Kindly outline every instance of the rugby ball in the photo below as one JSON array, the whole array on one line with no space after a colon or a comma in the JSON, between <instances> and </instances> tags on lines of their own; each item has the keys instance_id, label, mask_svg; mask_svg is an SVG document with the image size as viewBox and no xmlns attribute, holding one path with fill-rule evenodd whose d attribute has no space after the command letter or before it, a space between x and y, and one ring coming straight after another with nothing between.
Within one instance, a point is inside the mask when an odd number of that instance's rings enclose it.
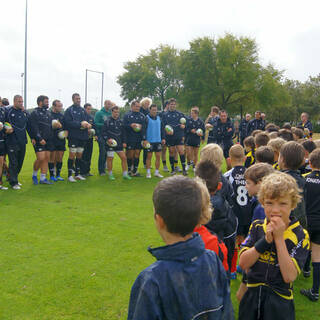
<instances>
[{"instance_id":1,"label":"rugby ball","mask_svg":"<svg viewBox=\"0 0 320 320\"><path fill-rule=\"evenodd\" d=\"M5 122L4 124L4 128L7 129L11 129L12 127L10 123L9 122Z\"/></svg>"},{"instance_id":2,"label":"rugby ball","mask_svg":"<svg viewBox=\"0 0 320 320\"><path fill-rule=\"evenodd\" d=\"M92 128L90 129L89 130L89 137L92 138L95 134L95 130Z\"/></svg>"},{"instance_id":3,"label":"rugby ball","mask_svg":"<svg viewBox=\"0 0 320 320\"><path fill-rule=\"evenodd\" d=\"M52 128L55 129L56 129L59 123L59 120L55 119L53 119L52 122Z\"/></svg>"},{"instance_id":4,"label":"rugby ball","mask_svg":"<svg viewBox=\"0 0 320 320\"><path fill-rule=\"evenodd\" d=\"M142 140L141 144L143 148L148 149L151 147L150 143L149 142L144 145Z\"/></svg>"},{"instance_id":5,"label":"rugby ball","mask_svg":"<svg viewBox=\"0 0 320 320\"><path fill-rule=\"evenodd\" d=\"M116 140L112 139L108 139L107 141L107 145L111 147L116 147L117 145L117 144ZM110 142L108 141L111 140Z\"/></svg>"},{"instance_id":6,"label":"rugby ball","mask_svg":"<svg viewBox=\"0 0 320 320\"><path fill-rule=\"evenodd\" d=\"M62 140L66 138L66 132L64 131L60 131L58 134L58 138Z\"/></svg>"},{"instance_id":7,"label":"rugby ball","mask_svg":"<svg viewBox=\"0 0 320 320\"><path fill-rule=\"evenodd\" d=\"M202 136L203 134L203 130L200 128L196 130L196 132L198 136Z\"/></svg>"},{"instance_id":8,"label":"rugby ball","mask_svg":"<svg viewBox=\"0 0 320 320\"><path fill-rule=\"evenodd\" d=\"M185 124L186 122L186 120L183 116L181 119L180 117L180 122L181 124Z\"/></svg>"},{"instance_id":9,"label":"rugby ball","mask_svg":"<svg viewBox=\"0 0 320 320\"><path fill-rule=\"evenodd\" d=\"M134 131L136 132L140 132L141 131L141 127L143 127L139 124L135 124L133 128Z\"/></svg>"},{"instance_id":10,"label":"rugby ball","mask_svg":"<svg viewBox=\"0 0 320 320\"><path fill-rule=\"evenodd\" d=\"M165 127L165 131L168 133L172 132L173 134L173 129L170 125L166 125Z\"/></svg>"},{"instance_id":11,"label":"rugby ball","mask_svg":"<svg viewBox=\"0 0 320 320\"><path fill-rule=\"evenodd\" d=\"M0 122L0 130L2 130L4 126L2 122Z\"/></svg>"}]
</instances>

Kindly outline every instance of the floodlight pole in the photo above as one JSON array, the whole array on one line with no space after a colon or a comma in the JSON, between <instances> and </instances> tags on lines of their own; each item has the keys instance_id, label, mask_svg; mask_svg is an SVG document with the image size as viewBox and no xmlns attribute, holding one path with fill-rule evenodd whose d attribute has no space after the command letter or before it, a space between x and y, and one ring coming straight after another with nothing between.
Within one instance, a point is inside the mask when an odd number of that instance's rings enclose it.
<instances>
[{"instance_id":1,"label":"floodlight pole","mask_svg":"<svg viewBox=\"0 0 320 320\"><path fill-rule=\"evenodd\" d=\"M25 49L24 66L24 106L26 110L27 108L27 29L28 7L28 0L26 0L25 17Z\"/></svg>"},{"instance_id":2,"label":"floodlight pole","mask_svg":"<svg viewBox=\"0 0 320 320\"><path fill-rule=\"evenodd\" d=\"M88 72L91 72L101 74L102 80L101 78L102 83L101 86L102 84L101 93L101 108L103 105L103 100L104 84L104 72L92 70L86 69L85 80L85 103L87 103L87 88L88 76Z\"/></svg>"}]
</instances>

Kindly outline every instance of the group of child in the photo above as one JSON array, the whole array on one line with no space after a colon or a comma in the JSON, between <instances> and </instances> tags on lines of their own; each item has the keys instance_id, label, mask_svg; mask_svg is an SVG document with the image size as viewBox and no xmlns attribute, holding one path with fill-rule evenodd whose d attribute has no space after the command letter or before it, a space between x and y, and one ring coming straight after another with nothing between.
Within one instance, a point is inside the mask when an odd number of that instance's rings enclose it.
<instances>
[{"instance_id":1,"label":"group of child","mask_svg":"<svg viewBox=\"0 0 320 320\"><path fill-rule=\"evenodd\" d=\"M258 130L244 140L244 148L239 144L232 146L229 153L232 169L222 175L223 152L220 146L212 143L205 146L200 153L200 160L196 168L196 179L179 176L163 179L156 187L153 194L154 214L156 226L166 246L148 250L158 260L139 275L133 286L130 298L128 319L235 319L230 298L230 279L235 279L237 268L242 274L242 281L236 296L240 302L239 311L239 319L285 319L296 319L293 300L293 282L301 271L305 277L311 276L310 263L312 259L313 273L313 288L299 291L313 302L319 300L320 263L320 148L314 141L299 138L295 141L294 129L277 132L273 130L262 132Z\"/></svg>"}]
</instances>

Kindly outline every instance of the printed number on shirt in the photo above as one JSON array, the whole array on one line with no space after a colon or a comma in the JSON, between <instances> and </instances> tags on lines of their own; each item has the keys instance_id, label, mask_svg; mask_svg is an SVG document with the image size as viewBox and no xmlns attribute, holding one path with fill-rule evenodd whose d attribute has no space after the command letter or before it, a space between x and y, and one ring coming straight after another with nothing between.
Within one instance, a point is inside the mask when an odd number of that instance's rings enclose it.
<instances>
[{"instance_id":1,"label":"printed number on shirt","mask_svg":"<svg viewBox=\"0 0 320 320\"><path fill-rule=\"evenodd\" d=\"M248 202L247 190L245 186L239 186L237 189L237 203L241 206L246 206Z\"/></svg>"}]
</instances>

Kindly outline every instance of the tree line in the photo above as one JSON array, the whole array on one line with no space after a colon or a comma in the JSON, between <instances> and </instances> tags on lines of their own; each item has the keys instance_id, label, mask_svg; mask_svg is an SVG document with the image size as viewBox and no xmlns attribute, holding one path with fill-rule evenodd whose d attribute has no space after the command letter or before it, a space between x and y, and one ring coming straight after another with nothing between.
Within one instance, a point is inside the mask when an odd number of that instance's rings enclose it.
<instances>
[{"instance_id":1,"label":"tree line","mask_svg":"<svg viewBox=\"0 0 320 320\"><path fill-rule=\"evenodd\" d=\"M227 34L217 39L208 37L198 38L190 42L188 49L180 50L172 46L162 45L135 59L124 64L125 71L119 76L117 81L121 87L121 95L124 100L129 101L147 96L152 98L155 103L162 106L167 99L172 97L176 98L181 108L186 111L192 106L198 106L203 116L208 114L211 106L216 105L227 110L230 115L235 116L260 109L266 113L268 119L280 124L287 121L295 122L299 119L301 112L306 111L315 122L319 119L320 109L320 75L313 77L304 82L284 78L284 70L278 70L271 64L264 66L259 61L258 45L255 40L248 37L237 37L232 34Z\"/></svg>"}]
</instances>

